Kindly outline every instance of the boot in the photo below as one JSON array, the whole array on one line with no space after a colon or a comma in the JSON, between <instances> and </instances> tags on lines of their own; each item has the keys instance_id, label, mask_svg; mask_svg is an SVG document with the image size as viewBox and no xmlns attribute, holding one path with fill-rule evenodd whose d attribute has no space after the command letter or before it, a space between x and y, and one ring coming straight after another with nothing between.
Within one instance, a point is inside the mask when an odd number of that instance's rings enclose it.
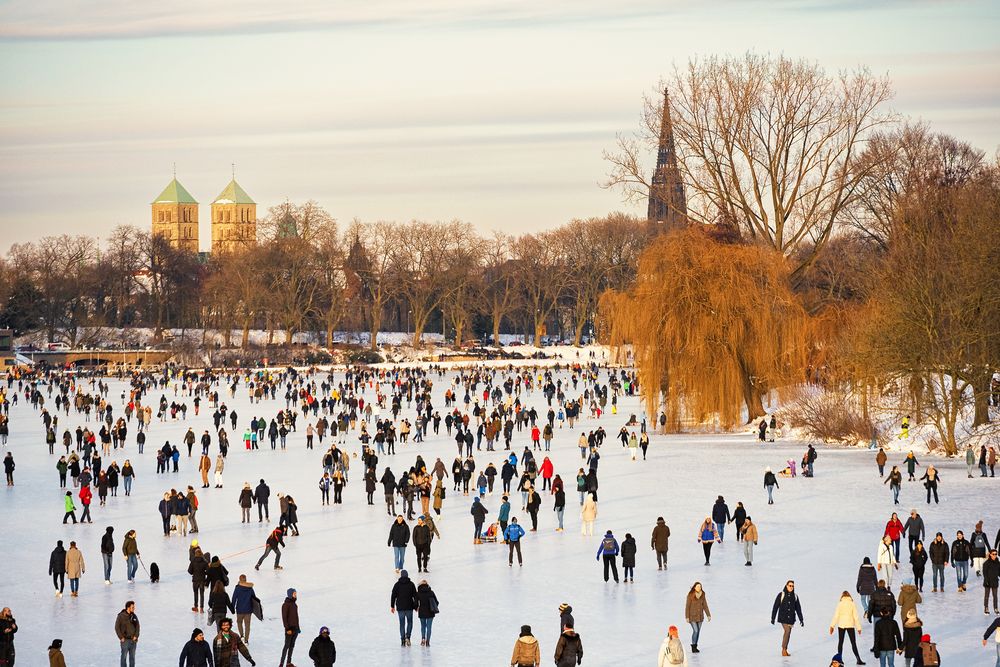
<instances>
[{"instance_id":1,"label":"boot","mask_svg":"<svg viewBox=\"0 0 1000 667\"><path fill-rule=\"evenodd\" d=\"M692 653L698 653L700 652L696 643L691 645L692 651Z\"/></svg>"},{"instance_id":2,"label":"boot","mask_svg":"<svg viewBox=\"0 0 1000 667\"><path fill-rule=\"evenodd\" d=\"M783 647L782 652L782 656L785 657L790 657L790 653L785 649Z\"/></svg>"}]
</instances>

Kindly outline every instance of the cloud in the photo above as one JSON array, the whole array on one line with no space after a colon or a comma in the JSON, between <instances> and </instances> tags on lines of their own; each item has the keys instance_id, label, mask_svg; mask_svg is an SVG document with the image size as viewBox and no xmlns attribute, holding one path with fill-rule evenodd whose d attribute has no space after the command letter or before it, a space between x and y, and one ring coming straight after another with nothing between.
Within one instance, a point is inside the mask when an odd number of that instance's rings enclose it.
<instances>
[{"instance_id":1,"label":"cloud","mask_svg":"<svg viewBox=\"0 0 1000 667\"><path fill-rule=\"evenodd\" d=\"M402 26L418 29L434 26L475 27L525 27L558 24L600 23L706 10L706 6L697 0L585 0L538 2L534 0L379 0L352 2L341 0L301 0L288 4L259 0L177 0L161 3L139 3L123 0L107 0L97 3L74 0L10 0L0 4L0 40L93 40L175 36L219 36L239 34L267 34L324 30L342 30ZM910 0L715 0L710 7L724 11L726 4L756 11L774 10L859 11L913 3ZM937 0L915 0L927 5Z\"/></svg>"},{"instance_id":2,"label":"cloud","mask_svg":"<svg viewBox=\"0 0 1000 667\"><path fill-rule=\"evenodd\" d=\"M404 25L416 27L439 24L495 24L585 20L640 15L663 9L664 4L655 0L620 0L616 3L593 0L581 0L565 5L517 0L498 3L493 0L367 0L363 3L323 0L302 0L290 5L259 0L214 0L178 0L167 3L138 3L122 0L110 0L96 4L65 0L51 0L41 3L31 0L11 0L0 5L0 40L51 40L112 39L171 36L226 35L252 33L275 33ZM690 0L672 0L674 6L689 4Z\"/></svg>"}]
</instances>

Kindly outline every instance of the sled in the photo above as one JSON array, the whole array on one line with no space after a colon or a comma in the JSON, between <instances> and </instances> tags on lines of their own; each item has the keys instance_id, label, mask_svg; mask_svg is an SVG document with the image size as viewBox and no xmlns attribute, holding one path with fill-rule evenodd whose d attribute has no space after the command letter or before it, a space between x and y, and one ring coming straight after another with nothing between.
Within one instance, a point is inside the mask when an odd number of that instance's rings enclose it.
<instances>
[{"instance_id":1,"label":"sled","mask_svg":"<svg viewBox=\"0 0 1000 667\"><path fill-rule=\"evenodd\" d=\"M493 523L482 533L480 538L482 542L486 542L497 543L500 534L499 523Z\"/></svg>"}]
</instances>

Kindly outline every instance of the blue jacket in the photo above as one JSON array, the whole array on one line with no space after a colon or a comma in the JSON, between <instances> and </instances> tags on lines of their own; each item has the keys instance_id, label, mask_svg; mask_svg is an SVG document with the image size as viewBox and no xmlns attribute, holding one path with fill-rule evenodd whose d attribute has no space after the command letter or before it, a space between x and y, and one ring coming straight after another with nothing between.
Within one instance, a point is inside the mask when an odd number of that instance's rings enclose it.
<instances>
[{"instance_id":1,"label":"blue jacket","mask_svg":"<svg viewBox=\"0 0 1000 667\"><path fill-rule=\"evenodd\" d=\"M253 609L252 603L254 595L252 586L242 586L238 584L233 589L231 598L236 614L247 614L252 613Z\"/></svg>"},{"instance_id":2,"label":"blue jacket","mask_svg":"<svg viewBox=\"0 0 1000 667\"><path fill-rule=\"evenodd\" d=\"M518 542L525 534L524 529L518 524L512 523L507 528L503 535L508 542Z\"/></svg>"},{"instance_id":3,"label":"blue jacket","mask_svg":"<svg viewBox=\"0 0 1000 667\"><path fill-rule=\"evenodd\" d=\"M616 539L613 536L609 535L603 538L599 546L597 553L598 558L603 555L608 556L617 556L619 553L619 545Z\"/></svg>"},{"instance_id":4,"label":"blue jacket","mask_svg":"<svg viewBox=\"0 0 1000 667\"><path fill-rule=\"evenodd\" d=\"M507 521L509 517L511 507L509 502L503 502L499 508L498 521Z\"/></svg>"}]
</instances>

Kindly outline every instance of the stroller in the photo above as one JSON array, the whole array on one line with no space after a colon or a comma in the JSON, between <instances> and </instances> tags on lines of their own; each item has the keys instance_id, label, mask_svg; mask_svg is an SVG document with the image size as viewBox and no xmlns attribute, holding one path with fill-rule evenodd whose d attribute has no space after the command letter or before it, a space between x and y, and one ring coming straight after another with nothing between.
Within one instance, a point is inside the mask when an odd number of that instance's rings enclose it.
<instances>
[{"instance_id":1,"label":"stroller","mask_svg":"<svg viewBox=\"0 0 1000 667\"><path fill-rule=\"evenodd\" d=\"M481 535L480 538L482 542L487 542L496 543L500 535L499 523L491 523Z\"/></svg>"}]
</instances>

